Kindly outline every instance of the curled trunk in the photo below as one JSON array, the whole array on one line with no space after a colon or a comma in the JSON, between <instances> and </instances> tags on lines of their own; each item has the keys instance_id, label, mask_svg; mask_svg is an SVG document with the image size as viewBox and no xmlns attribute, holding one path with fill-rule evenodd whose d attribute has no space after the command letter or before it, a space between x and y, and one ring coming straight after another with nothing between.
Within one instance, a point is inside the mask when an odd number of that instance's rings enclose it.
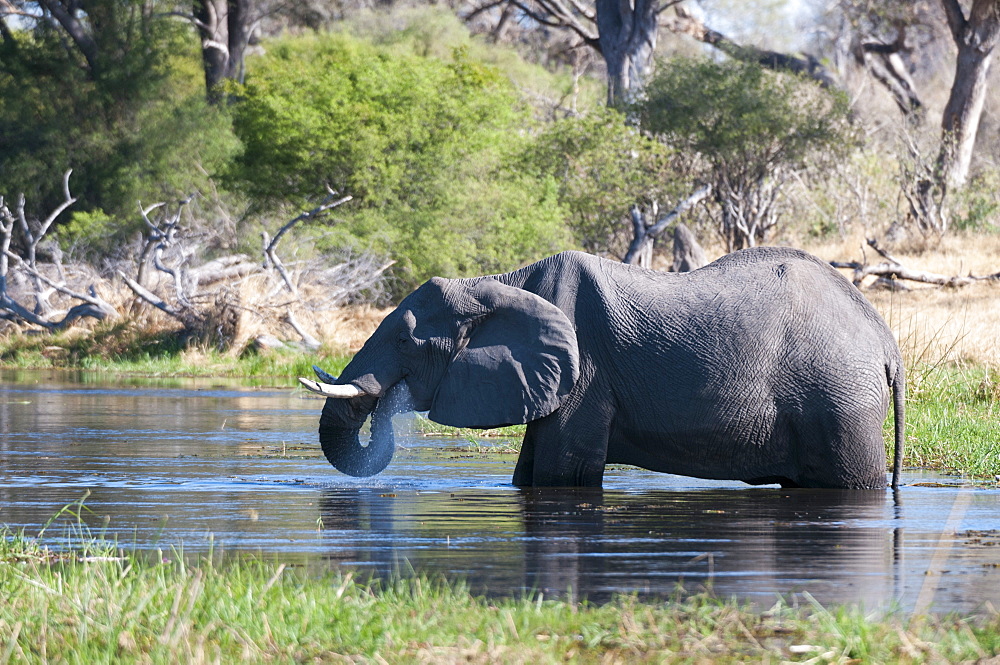
<instances>
[{"instance_id":1,"label":"curled trunk","mask_svg":"<svg viewBox=\"0 0 1000 665\"><path fill-rule=\"evenodd\" d=\"M319 431L321 447L328 461L341 472L356 477L368 477L379 473L387 467L393 457L395 446L392 416L408 409L408 401L399 396L406 391L404 384L397 384L381 398L370 404L370 409L362 409L360 413L355 412L356 404L350 404L353 400L328 398L321 417ZM371 413L371 436L367 446L360 442L359 431L369 413ZM362 397L366 402L371 398Z\"/></svg>"}]
</instances>

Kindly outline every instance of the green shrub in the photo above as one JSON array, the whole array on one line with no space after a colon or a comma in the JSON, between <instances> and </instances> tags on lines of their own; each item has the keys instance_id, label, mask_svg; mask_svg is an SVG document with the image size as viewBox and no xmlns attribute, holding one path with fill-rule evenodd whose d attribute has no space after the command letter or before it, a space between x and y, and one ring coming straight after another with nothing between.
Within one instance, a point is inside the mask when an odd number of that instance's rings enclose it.
<instances>
[{"instance_id":1,"label":"green shrub","mask_svg":"<svg viewBox=\"0 0 1000 665\"><path fill-rule=\"evenodd\" d=\"M631 238L629 211L634 204L649 204L655 201L665 208L678 196L686 193L691 183L679 177L674 168L672 150L627 124L625 116L616 110L602 108L585 115L569 117L551 123L527 149L523 159L526 169L554 177L558 183L559 200L569 213L569 224L576 243L590 252L623 255Z\"/></svg>"},{"instance_id":2,"label":"green shrub","mask_svg":"<svg viewBox=\"0 0 1000 665\"><path fill-rule=\"evenodd\" d=\"M456 276L510 269L565 247L569 240L551 179L517 172L513 159L529 141L530 111L520 100L512 84L495 69L474 61L460 48L448 60L387 51L344 35L325 35L282 40L268 46L268 55L252 60L245 85L232 90L240 100L233 108L234 127L245 148L230 174L231 181L268 208L305 207L328 187L354 196L356 201L337 210L337 223L316 241L319 249L349 246L391 254L398 264L393 268L402 291L434 275Z\"/></svg>"},{"instance_id":3,"label":"green shrub","mask_svg":"<svg viewBox=\"0 0 1000 665\"><path fill-rule=\"evenodd\" d=\"M988 170L976 176L963 188L956 192L955 199L956 214L953 223L955 229L967 231L982 231L995 232L1000 230L1000 202L997 198L997 192L1000 187L1000 172L993 170Z\"/></svg>"}]
</instances>

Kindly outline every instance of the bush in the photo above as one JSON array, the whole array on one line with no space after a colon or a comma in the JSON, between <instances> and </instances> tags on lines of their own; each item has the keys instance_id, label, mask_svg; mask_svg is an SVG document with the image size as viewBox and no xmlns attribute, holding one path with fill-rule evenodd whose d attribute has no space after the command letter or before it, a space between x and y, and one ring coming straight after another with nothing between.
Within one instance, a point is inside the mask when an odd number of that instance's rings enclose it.
<instances>
[{"instance_id":1,"label":"bush","mask_svg":"<svg viewBox=\"0 0 1000 665\"><path fill-rule=\"evenodd\" d=\"M285 39L268 46L268 54L250 62L246 83L232 91L240 100L233 108L235 130L245 147L230 173L230 181L268 208L305 207L328 187L355 197L351 205L338 209L338 222L316 242L319 249L348 246L392 254L400 290L406 290L433 275L458 276L506 270L566 247L569 241L551 179L517 171L513 159L529 141L530 111L520 101L512 84L496 70L470 59L461 48L449 60L386 51L343 34Z\"/></svg>"},{"instance_id":2,"label":"bush","mask_svg":"<svg viewBox=\"0 0 1000 665\"><path fill-rule=\"evenodd\" d=\"M614 109L602 108L588 114L558 120L546 128L523 156L525 168L555 178L558 183L559 200L569 213L569 224L576 243L592 253L623 256L631 239L630 207L636 204L647 205L655 201L663 206L686 192L691 183L681 178L673 167L674 151L627 124L625 116Z\"/></svg>"}]
</instances>

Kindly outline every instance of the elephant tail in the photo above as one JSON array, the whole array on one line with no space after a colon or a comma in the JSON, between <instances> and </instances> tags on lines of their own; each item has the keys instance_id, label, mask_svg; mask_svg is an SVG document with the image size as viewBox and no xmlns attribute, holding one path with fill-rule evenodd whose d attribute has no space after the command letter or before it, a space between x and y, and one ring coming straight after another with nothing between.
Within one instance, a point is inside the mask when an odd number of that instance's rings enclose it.
<instances>
[{"instance_id":1,"label":"elephant tail","mask_svg":"<svg viewBox=\"0 0 1000 665\"><path fill-rule=\"evenodd\" d=\"M901 361L889 376L889 380L893 393L894 425L894 456L891 487L894 490L898 489L899 479L901 472L904 452L905 432L905 373Z\"/></svg>"}]
</instances>

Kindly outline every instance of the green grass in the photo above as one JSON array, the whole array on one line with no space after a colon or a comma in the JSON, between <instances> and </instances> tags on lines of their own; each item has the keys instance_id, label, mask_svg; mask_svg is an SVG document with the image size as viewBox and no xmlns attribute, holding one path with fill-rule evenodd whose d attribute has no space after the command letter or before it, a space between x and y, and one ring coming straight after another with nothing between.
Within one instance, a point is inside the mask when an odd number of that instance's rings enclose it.
<instances>
[{"instance_id":1,"label":"green grass","mask_svg":"<svg viewBox=\"0 0 1000 665\"><path fill-rule=\"evenodd\" d=\"M939 367L928 374L910 373L920 381L912 381L907 400L907 441L905 455L905 465L945 470L969 476L992 479L1000 473L1000 374L995 369Z\"/></svg>"},{"instance_id":2,"label":"green grass","mask_svg":"<svg viewBox=\"0 0 1000 665\"><path fill-rule=\"evenodd\" d=\"M971 662L1000 653L1000 614L937 617L865 613L855 608L791 607L779 602L763 612L704 594L649 601L623 596L603 605L549 600L542 597L488 598L474 594L462 583L416 577L371 585L341 573L293 567L261 557L226 557L216 552L195 560L174 554L150 556L125 550L83 533L73 548L56 551L41 540L0 528L0 663L13 662L393 662L536 662L815 662Z\"/></svg>"},{"instance_id":3,"label":"green grass","mask_svg":"<svg viewBox=\"0 0 1000 665\"><path fill-rule=\"evenodd\" d=\"M115 324L99 325L91 334L63 333L39 335L10 335L0 338L0 368L27 369L68 369L105 372L110 374L167 377L248 377L286 379L302 376L313 376L312 365L317 364L337 375L351 358L341 350L324 347L315 352L275 350L260 353L248 348L237 354L199 347L183 339L178 332L171 330L148 331L122 321Z\"/></svg>"}]
</instances>

